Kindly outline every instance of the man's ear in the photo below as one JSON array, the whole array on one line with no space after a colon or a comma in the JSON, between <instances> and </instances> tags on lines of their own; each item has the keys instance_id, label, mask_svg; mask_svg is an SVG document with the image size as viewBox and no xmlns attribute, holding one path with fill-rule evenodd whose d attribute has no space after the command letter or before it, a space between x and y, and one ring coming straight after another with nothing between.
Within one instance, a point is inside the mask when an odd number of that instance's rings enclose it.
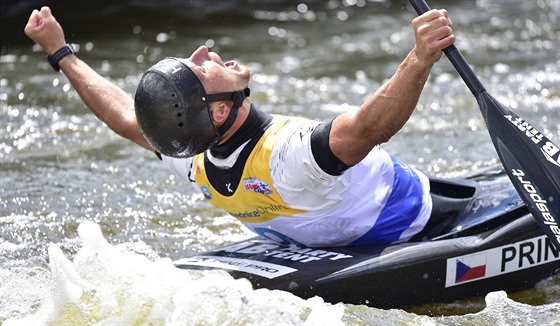
<instances>
[{"instance_id":1,"label":"man's ear","mask_svg":"<svg viewBox=\"0 0 560 326\"><path fill-rule=\"evenodd\" d=\"M231 106L227 104L229 103L227 102L214 102L211 106L211 116L213 121L215 125L222 125L225 121L229 115L231 108Z\"/></svg>"}]
</instances>

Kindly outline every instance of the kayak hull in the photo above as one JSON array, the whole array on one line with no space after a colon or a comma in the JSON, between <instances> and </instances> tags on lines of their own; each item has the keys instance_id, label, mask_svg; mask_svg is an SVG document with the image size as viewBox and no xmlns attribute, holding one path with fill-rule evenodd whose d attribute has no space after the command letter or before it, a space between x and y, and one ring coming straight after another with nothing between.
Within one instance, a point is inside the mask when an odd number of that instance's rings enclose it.
<instances>
[{"instance_id":1,"label":"kayak hull","mask_svg":"<svg viewBox=\"0 0 560 326\"><path fill-rule=\"evenodd\" d=\"M187 269L222 269L227 271L235 278L247 278L255 288L263 288L287 291L303 298L318 296L331 303L362 304L379 308L404 308L433 303L442 303L483 296L490 292L502 290L511 293L531 288L540 281L560 272L560 254L527 211L502 173L494 169L484 173L473 175L466 180L476 184L476 191L463 212L445 223L443 230L425 240L386 246L356 246L325 248L308 248L297 245L282 246L264 238L256 238L240 242L199 255L174 262L177 267ZM490 200L493 205L482 205Z\"/></svg>"}]
</instances>

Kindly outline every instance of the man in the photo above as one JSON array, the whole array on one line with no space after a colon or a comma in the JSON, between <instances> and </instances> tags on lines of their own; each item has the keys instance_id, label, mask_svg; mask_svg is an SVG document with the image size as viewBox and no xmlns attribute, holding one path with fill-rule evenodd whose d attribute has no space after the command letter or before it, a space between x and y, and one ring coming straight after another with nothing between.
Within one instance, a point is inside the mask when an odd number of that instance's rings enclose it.
<instances>
[{"instance_id":1,"label":"man","mask_svg":"<svg viewBox=\"0 0 560 326\"><path fill-rule=\"evenodd\" d=\"M223 208L261 236L283 243L298 243L309 246L338 246L362 244L385 244L407 241L420 232L429 220L432 207L428 178L418 171L402 163L378 146L390 139L406 122L413 111L433 65L441 58L442 50L455 42L446 10L433 10L411 21L417 42L393 76L356 110L346 112L329 121L317 122L305 119L269 115L258 110L248 99L250 74L248 67L234 61L224 62L221 57L201 46L188 59L164 58L145 73L138 87L134 100L122 90L98 74L76 56L66 43L63 31L47 6L31 14L25 33L45 50L53 68L62 70L89 109L118 134L153 152L178 176L193 183L213 205Z\"/></svg>"}]
</instances>

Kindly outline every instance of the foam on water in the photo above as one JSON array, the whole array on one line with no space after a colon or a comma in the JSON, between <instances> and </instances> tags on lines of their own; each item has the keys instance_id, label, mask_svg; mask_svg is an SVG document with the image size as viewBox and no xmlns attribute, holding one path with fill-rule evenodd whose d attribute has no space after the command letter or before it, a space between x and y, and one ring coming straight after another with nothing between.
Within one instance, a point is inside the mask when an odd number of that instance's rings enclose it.
<instances>
[{"instance_id":1,"label":"foam on water","mask_svg":"<svg viewBox=\"0 0 560 326\"><path fill-rule=\"evenodd\" d=\"M160 259L153 261L139 254L124 251L119 247L110 245L103 237L99 226L92 222L83 222L78 230L83 246L72 261L68 260L57 245L49 246L49 261L52 277L51 287L36 312L23 318L7 320L4 325L122 325L193 325L240 325L261 324L334 325L341 324L345 307L341 304L331 305L317 297L305 300L285 292L260 289L255 291L246 279L235 280L224 271L193 271L176 269L170 259Z\"/></svg>"},{"instance_id":2,"label":"foam on water","mask_svg":"<svg viewBox=\"0 0 560 326\"><path fill-rule=\"evenodd\" d=\"M476 313L452 316L431 317L397 309L383 310L360 305L331 304L318 297L305 300L283 291L253 288L249 281L242 279L233 279L228 273L218 270L186 270L176 268L169 258L151 258L130 249L130 244L112 245L105 240L98 225L92 222L82 222L78 229L81 247L71 262L57 245L51 244L48 250L50 273L36 266L32 271L20 267L17 271L5 269L0 270L4 283L0 294L9 296L8 300L14 300L9 309L21 316L3 321L5 326L34 325L284 325L497 325L560 325L560 302L537 305L529 305L515 301L504 292L491 292L486 297L484 306ZM558 275L540 283L538 287L549 288L551 297L557 297L556 293L560 288ZM23 312L18 305L28 307L38 302L39 306Z\"/></svg>"},{"instance_id":3,"label":"foam on water","mask_svg":"<svg viewBox=\"0 0 560 326\"><path fill-rule=\"evenodd\" d=\"M498 291L487 294L485 298L486 304L486 308L480 312L475 314L469 314L462 316L454 316L438 319L438 325L461 325L465 326L494 325L501 325L505 326L518 325L537 325L541 326L550 325L560 326L560 303L555 303L539 306L534 306L517 302L509 298L505 291Z\"/></svg>"}]
</instances>

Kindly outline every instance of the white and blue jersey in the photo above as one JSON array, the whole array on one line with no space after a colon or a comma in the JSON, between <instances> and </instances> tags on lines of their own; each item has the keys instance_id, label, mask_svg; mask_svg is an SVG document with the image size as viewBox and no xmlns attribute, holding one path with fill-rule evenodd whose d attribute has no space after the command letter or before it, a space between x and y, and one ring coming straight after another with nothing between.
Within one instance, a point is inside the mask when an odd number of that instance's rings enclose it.
<instances>
[{"instance_id":1,"label":"white and blue jersey","mask_svg":"<svg viewBox=\"0 0 560 326\"><path fill-rule=\"evenodd\" d=\"M319 123L305 119L275 116L273 122L259 139L246 143L228 159L218 160L207 152L190 159L178 159L163 157L163 161L177 176L194 181L194 186L202 192L210 203L225 210L245 224L251 230L264 237L283 243L297 243L312 247L341 246L363 244L389 244L406 241L423 229L429 219L431 211L431 201L428 178L418 171L402 163L379 147L375 147L364 160L339 175L332 175L323 171L316 161L311 148L311 135ZM225 172L229 174L241 160L237 168L239 176L225 181L230 183L222 187L218 184L222 178L208 177L209 171L213 174Z\"/></svg>"}]
</instances>

